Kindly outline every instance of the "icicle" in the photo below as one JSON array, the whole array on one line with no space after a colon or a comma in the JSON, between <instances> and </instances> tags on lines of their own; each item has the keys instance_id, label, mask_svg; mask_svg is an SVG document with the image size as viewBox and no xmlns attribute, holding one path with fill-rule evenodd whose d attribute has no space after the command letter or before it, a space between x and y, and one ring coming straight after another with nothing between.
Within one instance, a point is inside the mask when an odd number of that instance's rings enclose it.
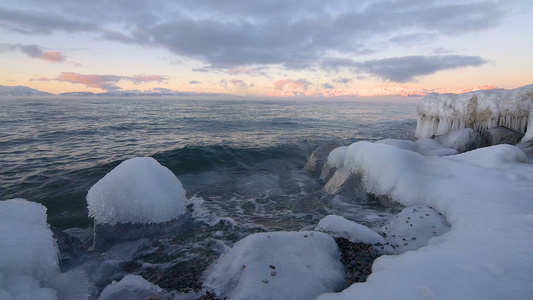
<instances>
[{"instance_id":1,"label":"icicle","mask_svg":"<svg viewBox=\"0 0 533 300\"><path fill-rule=\"evenodd\" d=\"M420 138L425 138L446 133L458 129L470 127L477 131L481 132L494 127L503 126L516 131L525 132L528 128L532 129L524 136L524 141L533 139L533 124L530 118L531 105L533 101L533 84L512 90L489 90L472 92L458 95L452 94L428 94L422 99L417 108L419 115L415 137Z\"/></svg>"}]
</instances>

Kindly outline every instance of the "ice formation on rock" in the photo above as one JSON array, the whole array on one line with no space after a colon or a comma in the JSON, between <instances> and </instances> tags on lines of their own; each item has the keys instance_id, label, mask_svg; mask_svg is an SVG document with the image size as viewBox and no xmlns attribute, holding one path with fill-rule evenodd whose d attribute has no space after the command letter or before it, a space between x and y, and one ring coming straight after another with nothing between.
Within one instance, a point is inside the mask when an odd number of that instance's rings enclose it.
<instances>
[{"instance_id":1,"label":"ice formation on rock","mask_svg":"<svg viewBox=\"0 0 533 300\"><path fill-rule=\"evenodd\" d=\"M96 223L103 223L113 225L117 223L150 223L165 222L176 218L185 212L184 204L186 197L182 184L170 170L158 163L155 159L148 157L138 157L124 161L101 179L89 190L87 197L89 215L95 219Z\"/></svg>"},{"instance_id":2,"label":"ice formation on rock","mask_svg":"<svg viewBox=\"0 0 533 300\"><path fill-rule=\"evenodd\" d=\"M379 143L359 142L348 147L343 167L360 176L366 192L377 195L386 195L408 206L432 207L444 217L450 226L450 230L442 234L429 238L426 246L394 256L382 256L374 261L372 273L366 283L354 284L339 294L325 294L318 296L318 300L357 299L527 299L533 294L530 274L533 274L533 259L531 255L533 224L533 165L528 163L525 153L517 147L509 145L499 145L477 149L461 154L443 157L426 157L414 152Z\"/></svg>"},{"instance_id":3,"label":"ice formation on rock","mask_svg":"<svg viewBox=\"0 0 533 300\"><path fill-rule=\"evenodd\" d=\"M344 284L344 269L340 261L340 252L336 243L332 237L324 233L308 231L300 232L281 232L259 233L248 236L235 244L232 249L216 261L214 265L207 274L204 284L207 289L212 291L222 298L227 297L232 300L247 299L269 300L282 299L312 299L321 293L334 291L342 288Z\"/></svg>"},{"instance_id":4,"label":"ice formation on rock","mask_svg":"<svg viewBox=\"0 0 533 300\"><path fill-rule=\"evenodd\" d=\"M88 282L85 274L78 272L59 273L58 250L52 233L46 221L46 208L41 204L20 199L9 200L0 201L0 299L36 299L49 300L86 299Z\"/></svg>"},{"instance_id":5,"label":"ice formation on rock","mask_svg":"<svg viewBox=\"0 0 533 300\"><path fill-rule=\"evenodd\" d=\"M464 128L451 131L447 133L435 137L435 141L439 142L443 147L453 148L454 149L461 153L479 148L483 146L483 142L481 134L471 128Z\"/></svg>"},{"instance_id":6,"label":"ice formation on rock","mask_svg":"<svg viewBox=\"0 0 533 300\"><path fill-rule=\"evenodd\" d=\"M498 89L472 92L463 94L427 94L417 106L418 119L415 137L420 138L426 138L463 128L472 128L477 131L481 132L492 127L503 126L519 132L526 132L531 104L533 100L533 84L512 90L504 90ZM531 138L533 133L529 132L526 137ZM529 131L533 130L531 126Z\"/></svg>"},{"instance_id":7,"label":"ice formation on rock","mask_svg":"<svg viewBox=\"0 0 533 300\"><path fill-rule=\"evenodd\" d=\"M319 221L318 225L316 226L315 230L325 232L335 237L340 237L345 238L354 243L364 243L368 244L385 243L385 239L375 231L365 226L352 221L348 220L341 216L333 215L328 215Z\"/></svg>"},{"instance_id":8,"label":"ice formation on rock","mask_svg":"<svg viewBox=\"0 0 533 300\"><path fill-rule=\"evenodd\" d=\"M126 275L123 279L118 282L111 284L104 288L98 299L99 300L128 300L151 299L159 299L158 297L163 291L160 287L149 282L139 275Z\"/></svg>"}]
</instances>

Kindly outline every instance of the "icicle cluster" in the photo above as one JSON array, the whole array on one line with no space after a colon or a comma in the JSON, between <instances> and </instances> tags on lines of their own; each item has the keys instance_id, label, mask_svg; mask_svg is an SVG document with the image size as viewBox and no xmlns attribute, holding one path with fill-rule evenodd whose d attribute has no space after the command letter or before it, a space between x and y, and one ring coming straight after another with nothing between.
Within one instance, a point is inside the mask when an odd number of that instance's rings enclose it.
<instances>
[{"instance_id":1,"label":"icicle cluster","mask_svg":"<svg viewBox=\"0 0 533 300\"><path fill-rule=\"evenodd\" d=\"M480 132L496 126L504 126L513 130L527 133L523 141L533 139L533 125L531 119L528 119L532 110L533 96L533 85L530 85L511 90L504 90L500 89L479 91L462 94L428 94L422 99L417 108L418 115L419 115L415 134L416 138L425 138L443 134L460 128L472 128Z\"/></svg>"}]
</instances>

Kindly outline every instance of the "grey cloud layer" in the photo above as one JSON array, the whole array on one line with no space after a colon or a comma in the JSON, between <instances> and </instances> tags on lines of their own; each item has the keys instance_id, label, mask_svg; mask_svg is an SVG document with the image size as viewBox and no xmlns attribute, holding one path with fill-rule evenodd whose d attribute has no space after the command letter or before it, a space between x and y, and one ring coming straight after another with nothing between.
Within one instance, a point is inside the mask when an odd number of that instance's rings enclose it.
<instances>
[{"instance_id":1,"label":"grey cloud layer","mask_svg":"<svg viewBox=\"0 0 533 300\"><path fill-rule=\"evenodd\" d=\"M203 62L207 69L231 69L249 66L279 65L288 69L301 69L325 67L333 60L340 61L339 57L346 57L347 66L358 72L366 72L387 80L405 82L416 76L431 74L439 70L480 65L485 60L474 56L414 56L354 62L353 58L380 52L382 48L400 44L411 47L419 41L431 41L442 35L454 35L483 30L497 26L505 15L505 3L481 0L466 3L462 1L421 1L415 0L393 1L358 1L340 0L326 1L312 0L300 1L198 0L149 2L145 1L107 1L99 0L82 2L78 9L73 9L72 1L49 1L52 9L59 12L48 15L41 11L0 9L0 26L6 30L19 32L48 34L59 31L70 32L85 31L96 32L98 38L125 43L166 48L176 55L189 57ZM20 3L41 3L35 0L27 0Z\"/></svg>"}]
</instances>

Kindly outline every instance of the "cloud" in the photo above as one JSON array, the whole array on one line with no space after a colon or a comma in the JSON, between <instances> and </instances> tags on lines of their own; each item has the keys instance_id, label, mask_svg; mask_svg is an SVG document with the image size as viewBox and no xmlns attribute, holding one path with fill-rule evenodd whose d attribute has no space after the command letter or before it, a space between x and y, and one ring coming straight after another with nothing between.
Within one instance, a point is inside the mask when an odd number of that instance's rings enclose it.
<instances>
[{"instance_id":1,"label":"cloud","mask_svg":"<svg viewBox=\"0 0 533 300\"><path fill-rule=\"evenodd\" d=\"M371 60L360 63L355 63L354 66L359 70L374 75L383 79L402 83L412 81L414 77L433 74L439 71L455 69L467 67L473 67L480 66L488 62L477 56L445 55L447 56L411 56L390 58L375 60Z\"/></svg>"},{"instance_id":2,"label":"cloud","mask_svg":"<svg viewBox=\"0 0 533 300\"><path fill-rule=\"evenodd\" d=\"M43 77L42 78L32 79L29 80L31 81L51 81L51 79Z\"/></svg>"},{"instance_id":3,"label":"cloud","mask_svg":"<svg viewBox=\"0 0 533 300\"><path fill-rule=\"evenodd\" d=\"M241 89L245 89L249 88L249 85L247 84L242 80L233 80L235 79L228 81L234 86Z\"/></svg>"},{"instance_id":4,"label":"cloud","mask_svg":"<svg viewBox=\"0 0 533 300\"><path fill-rule=\"evenodd\" d=\"M305 79L291 80L293 79L286 79L282 80L279 80L274 82L274 89L277 90L283 90L287 88L292 89L290 90L299 89L307 90L307 89L311 84L310 82Z\"/></svg>"},{"instance_id":5,"label":"cloud","mask_svg":"<svg viewBox=\"0 0 533 300\"><path fill-rule=\"evenodd\" d=\"M267 71L268 67L257 67L255 68L239 68L229 69L226 71L228 74L235 75L240 75L257 76L261 76L268 77L268 76L265 71L266 69Z\"/></svg>"},{"instance_id":6,"label":"cloud","mask_svg":"<svg viewBox=\"0 0 533 300\"><path fill-rule=\"evenodd\" d=\"M120 90L121 88L115 84L121 81L130 81L136 84L155 81L156 82L161 82L166 79L164 76L156 75L138 75L130 77L126 76L110 75L86 74L82 74L69 72L62 72L55 80L59 81L68 82L75 84L82 84L88 87L93 88L97 88L109 91L112 90Z\"/></svg>"},{"instance_id":7,"label":"cloud","mask_svg":"<svg viewBox=\"0 0 533 300\"><path fill-rule=\"evenodd\" d=\"M323 86L322 87L325 89L333 89L335 88L334 85L333 85L330 83L325 83L321 85Z\"/></svg>"},{"instance_id":8,"label":"cloud","mask_svg":"<svg viewBox=\"0 0 533 300\"><path fill-rule=\"evenodd\" d=\"M200 81L192 80L193 81L189 81L189 84L193 85L202 83Z\"/></svg>"},{"instance_id":9,"label":"cloud","mask_svg":"<svg viewBox=\"0 0 533 300\"><path fill-rule=\"evenodd\" d=\"M89 32L97 38L132 45L165 49L178 56L202 63L195 71L204 72L219 70L234 75L265 76L268 68L283 68L291 70L313 70L325 59L332 60L332 56L365 59L362 55L383 52L392 53L399 45L419 55L431 52L419 53L420 42L431 43L438 39L479 32L499 26L509 13L509 4L504 1L481 0L459 1L436 1L340 0L322 1L312 0L290 1L281 0L257 1L240 0L230 1L196 0L170 1L108 1L100 0L75 2L63 0L47 1L45 6L36 0L20 0L7 3L12 7L0 9L0 28L6 31L29 34L78 33ZM389 80L397 77L404 81L427 72L421 71L431 63L421 59L422 66L410 68L414 75L404 78L393 74L376 60L371 62L378 65L373 67L367 64L356 64L352 66ZM475 65L472 60L466 65Z\"/></svg>"},{"instance_id":10,"label":"cloud","mask_svg":"<svg viewBox=\"0 0 533 300\"><path fill-rule=\"evenodd\" d=\"M338 83L345 84L349 83L353 81L353 79L344 77L342 78L337 78L332 80L334 83Z\"/></svg>"},{"instance_id":11,"label":"cloud","mask_svg":"<svg viewBox=\"0 0 533 300\"><path fill-rule=\"evenodd\" d=\"M11 44L10 44L4 43L0 45L0 53L5 52L20 52L25 54L30 57L44 60L49 62L56 63L65 62L66 56L62 52L58 51L44 51L40 46L36 45Z\"/></svg>"},{"instance_id":12,"label":"cloud","mask_svg":"<svg viewBox=\"0 0 533 300\"><path fill-rule=\"evenodd\" d=\"M50 34L57 31L61 31L70 33L86 31L93 31L99 28L98 23L78 19L77 17L70 18L66 18L54 13L48 12L41 12L17 10L9 10L4 8L0 8L0 26L6 30L24 34Z\"/></svg>"},{"instance_id":13,"label":"cloud","mask_svg":"<svg viewBox=\"0 0 533 300\"><path fill-rule=\"evenodd\" d=\"M158 75L134 75L136 76L128 77L123 77L123 79L129 80L136 84L148 82L158 82L163 83L163 82L168 79L164 76Z\"/></svg>"}]
</instances>

